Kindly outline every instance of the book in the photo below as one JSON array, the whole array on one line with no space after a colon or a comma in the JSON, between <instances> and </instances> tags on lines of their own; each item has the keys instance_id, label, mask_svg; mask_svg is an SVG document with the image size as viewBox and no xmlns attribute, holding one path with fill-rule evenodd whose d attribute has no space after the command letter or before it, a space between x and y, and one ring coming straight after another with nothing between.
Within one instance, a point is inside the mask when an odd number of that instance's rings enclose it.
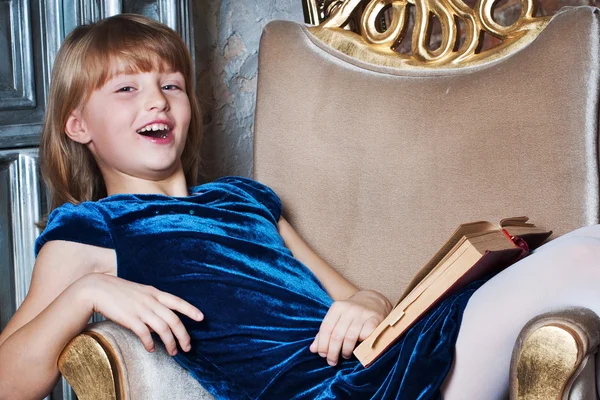
<instances>
[{"instance_id":1,"label":"book","mask_svg":"<svg viewBox=\"0 0 600 400\"><path fill-rule=\"evenodd\" d=\"M354 350L354 354L366 368L370 365L397 340L425 313L445 298L459 291L470 283L497 273L524 257L532 250L538 247L549 238L552 232L541 229L529 222L527 217L514 217L501 220L499 224L483 221L461 224L435 255L414 277L392 311L367 339Z\"/></svg>"}]
</instances>

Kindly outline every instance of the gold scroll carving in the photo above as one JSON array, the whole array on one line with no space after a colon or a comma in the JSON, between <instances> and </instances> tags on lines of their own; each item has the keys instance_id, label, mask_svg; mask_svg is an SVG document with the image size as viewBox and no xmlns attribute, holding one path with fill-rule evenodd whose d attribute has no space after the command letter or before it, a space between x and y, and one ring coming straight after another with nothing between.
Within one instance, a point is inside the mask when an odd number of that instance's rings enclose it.
<instances>
[{"instance_id":1,"label":"gold scroll carving","mask_svg":"<svg viewBox=\"0 0 600 400\"><path fill-rule=\"evenodd\" d=\"M486 63L505 56L519 50L534 40L547 24L551 17L535 17L536 5L533 0L521 0L521 12L519 18L509 26L500 25L493 17L493 10L497 0L479 0L472 9L461 0L372 0L367 2L358 18L358 26L353 30L343 29L365 4L365 0L346 0L335 3L331 10L331 15L319 25L308 29L317 37L330 46L350 56L368 63L389 67L413 69L452 68L471 66ZM405 54L395 51L395 47L404 39L408 25L408 17L411 7L414 7L414 24L411 45L411 54ZM434 17L440 22L442 36L440 46L435 49L429 48L431 27ZM480 52L483 34L491 35L502 41L498 46ZM391 16L387 29L382 32L378 29L377 22L384 10Z\"/></svg>"}]
</instances>

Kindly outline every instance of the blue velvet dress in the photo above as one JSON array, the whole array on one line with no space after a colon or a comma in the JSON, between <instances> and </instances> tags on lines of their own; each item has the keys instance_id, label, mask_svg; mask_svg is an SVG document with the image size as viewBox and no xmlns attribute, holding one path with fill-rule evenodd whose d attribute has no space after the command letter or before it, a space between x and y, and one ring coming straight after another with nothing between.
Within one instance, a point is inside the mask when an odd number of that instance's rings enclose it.
<instances>
[{"instance_id":1,"label":"blue velvet dress","mask_svg":"<svg viewBox=\"0 0 600 400\"><path fill-rule=\"evenodd\" d=\"M218 399L425 399L441 397L439 389L452 363L454 346L464 308L477 284L446 300L423 318L375 363L365 370L355 358L340 361L337 366L331 368L323 358L310 352L309 348L332 301L319 281L308 268L293 257L277 231L277 222L281 214L281 201L271 189L253 180L239 177L228 177L190 189L190 197L171 197L163 195L114 195L98 201L74 205L67 203L52 212L46 228L36 242L36 254L47 241L64 240L116 249L118 277L152 286L180 297L197 306L205 315L204 321L196 322L186 317L182 319L192 339L192 350L188 353L179 351L175 359Z\"/></svg>"}]
</instances>

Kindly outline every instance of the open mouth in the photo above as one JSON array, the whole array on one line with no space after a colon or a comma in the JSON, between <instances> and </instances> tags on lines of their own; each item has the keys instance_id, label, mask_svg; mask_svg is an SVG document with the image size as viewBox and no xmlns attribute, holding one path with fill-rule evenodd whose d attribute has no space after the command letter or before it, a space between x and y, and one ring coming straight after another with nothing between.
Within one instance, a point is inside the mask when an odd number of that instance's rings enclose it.
<instances>
[{"instance_id":1,"label":"open mouth","mask_svg":"<svg viewBox=\"0 0 600 400\"><path fill-rule=\"evenodd\" d=\"M163 138L163 139L167 137L170 130L169 126L165 124L159 123L153 123L155 124L150 124L137 131L137 133L148 137L157 138Z\"/></svg>"}]
</instances>

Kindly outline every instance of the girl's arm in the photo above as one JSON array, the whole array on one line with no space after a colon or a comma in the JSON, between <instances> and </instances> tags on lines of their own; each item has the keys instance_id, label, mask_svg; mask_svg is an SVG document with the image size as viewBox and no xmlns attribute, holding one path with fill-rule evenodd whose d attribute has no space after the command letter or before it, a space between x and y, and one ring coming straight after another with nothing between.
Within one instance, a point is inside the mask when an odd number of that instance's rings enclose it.
<instances>
[{"instance_id":1,"label":"girl's arm","mask_svg":"<svg viewBox=\"0 0 600 400\"><path fill-rule=\"evenodd\" d=\"M106 317L133 330L141 339L148 350L154 349L149 328L157 332L171 353L175 348L175 335L184 350L189 350L189 337L183 326L171 309L175 309L197 320L202 318L200 311L182 300L150 287L136 284L108 275L103 267L115 253L97 247L62 241L52 241L43 246L37 258L28 295L0 336L0 399L32 399L41 398L51 392L59 376L57 365L58 356L67 343L84 328L94 311L102 312Z\"/></svg>"},{"instance_id":2,"label":"girl's arm","mask_svg":"<svg viewBox=\"0 0 600 400\"><path fill-rule=\"evenodd\" d=\"M331 366L336 365L341 351L344 358L350 358L353 351L358 341L366 339L391 311L392 306L389 300L381 294L372 290L360 290L342 276L317 255L295 231L282 216L278 223L279 232L287 246L295 257L306 265L319 279L334 302L324 319L319 331L310 347L311 351L319 354L326 359Z\"/></svg>"},{"instance_id":3,"label":"girl's arm","mask_svg":"<svg viewBox=\"0 0 600 400\"><path fill-rule=\"evenodd\" d=\"M81 277L94 272L94 261L100 252L87 246L67 242L51 241L44 246L37 257L28 294L23 303L0 335L0 399L19 398L40 398L50 392L59 376L56 361L60 352L69 340L82 330L92 314L92 308L85 304L82 291L70 286Z\"/></svg>"},{"instance_id":4,"label":"girl's arm","mask_svg":"<svg viewBox=\"0 0 600 400\"><path fill-rule=\"evenodd\" d=\"M314 252L285 219L281 217L278 223L279 232L283 239L287 247L291 250L293 255L313 272L325 288L330 297L334 300L346 300L359 291L359 289L346 279Z\"/></svg>"}]
</instances>

